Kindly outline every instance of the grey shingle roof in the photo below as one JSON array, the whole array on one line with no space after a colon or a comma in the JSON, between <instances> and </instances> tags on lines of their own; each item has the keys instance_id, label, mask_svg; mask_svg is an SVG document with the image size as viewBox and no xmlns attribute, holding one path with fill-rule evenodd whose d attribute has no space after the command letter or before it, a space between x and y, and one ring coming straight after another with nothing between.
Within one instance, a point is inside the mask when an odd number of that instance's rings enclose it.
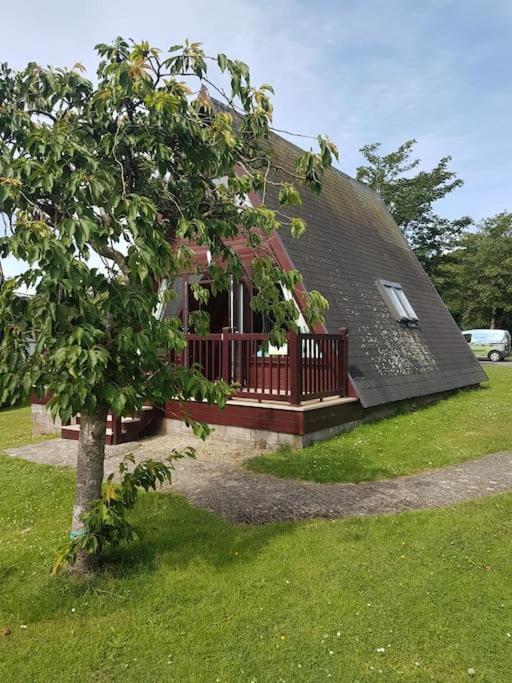
<instances>
[{"instance_id":1,"label":"grey shingle roof","mask_svg":"<svg viewBox=\"0 0 512 683\"><path fill-rule=\"evenodd\" d=\"M457 326L380 198L365 185L332 168L326 174L322 191L319 195L302 189L302 206L286 212L306 219L308 230L300 239L293 239L287 229L282 230L281 238L295 267L302 272L306 289L318 289L331 303L326 316L326 326L330 332L342 326L349 327L349 370L363 406L367 407L394 401L431 394L478 383L486 379L485 373L475 359ZM407 328L394 321L375 284L380 279L400 283L419 318L418 328ZM273 136L272 143L276 164L291 170L300 149L279 137ZM269 187L266 203L274 209L278 204L275 187Z\"/></svg>"}]
</instances>

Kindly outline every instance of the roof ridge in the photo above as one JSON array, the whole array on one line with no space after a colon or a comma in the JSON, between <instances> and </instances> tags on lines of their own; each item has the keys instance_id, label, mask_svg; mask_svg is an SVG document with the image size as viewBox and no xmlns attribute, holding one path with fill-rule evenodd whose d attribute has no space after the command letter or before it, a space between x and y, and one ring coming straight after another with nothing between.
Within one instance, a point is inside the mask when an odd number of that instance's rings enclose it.
<instances>
[{"instance_id":1,"label":"roof ridge","mask_svg":"<svg viewBox=\"0 0 512 683\"><path fill-rule=\"evenodd\" d=\"M387 211L391 215L389 208L377 191L372 188L367 184L353 177L336 166L331 165L328 170L332 171L352 183L360 187L377 199ZM213 97L206 91L208 97L214 108L217 107L223 111L227 111L234 114L239 117L244 116L233 107ZM303 153L308 151L277 132L271 129L270 136L275 138L292 148L298 153Z\"/></svg>"},{"instance_id":2,"label":"roof ridge","mask_svg":"<svg viewBox=\"0 0 512 683\"><path fill-rule=\"evenodd\" d=\"M380 203L384 206L389 213L389 208L377 191L372 188L367 184L355 178L336 166L332 165L327 169L332 171L356 185L362 187L366 191L377 198ZM272 135L289 146L294 148L298 152L305 152L306 150L288 139L277 133L272 130L271 135Z\"/></svg>"}]
</instances>

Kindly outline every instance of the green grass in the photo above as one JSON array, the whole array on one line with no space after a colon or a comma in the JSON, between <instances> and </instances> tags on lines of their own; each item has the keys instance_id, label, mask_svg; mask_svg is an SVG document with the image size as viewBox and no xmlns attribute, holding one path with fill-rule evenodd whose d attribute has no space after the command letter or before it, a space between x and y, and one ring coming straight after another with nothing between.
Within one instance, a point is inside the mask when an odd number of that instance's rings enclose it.
<instances>
[{"instance_id":1,"label":"green grass","mask_svg":"<svg viewBox=\"0 0 512 683\"><path fill-rule=\"evenodd\" d=\"M324 482L356 482L394 477L432 468L437 468L464 461L485 454L512 449L512 371L502 367L485 367L490 380L478 389L460 392L433 405L402 413L387 419L358 427L349 432L300 450L283 448L252 459L245 464L252 471L269 473L277 476Z\"/></svg>"},{"instance_id":2,"label":"green grass","mask_svg":"<svg viewBox=\"0 0 512 683\"><path fill-rule=\"evenodd\" d=\"M31 443L37 443L48 439L55 438L56 435L32 435L31 416L31 406L24 406L16 408L8 408L0 409L0 450L19 446Z\"/></svg>"},{"instance_id":3,"label":"green grass","mask_svg":"<svg viewBox=\"0 0 512 683\"><path fill-rule=\"evenodd\" d=\"M246 681L301 681L334 680L464 681L473 667L478 681L508 681L512 661L512 592L510 586L510 549L512 529L512 494L443 511L405 514L391 517L250 527L232 525L197 510L170 494L144 495L135 517L144 534L142 542L111 556L103 573L87 582L48 577L50 552L62 539L68 526L73 484L73 473L2 457L0 463L3 494L0 500L0 624L8 624L12 633L0 640L0 680L5 681Z\"/></svg>"},{"instance_id":4,"label":"green grass","mask_svg":"<svg viewBox=\"0 0 512 683\"><path fill-rule=\"evenodd\" d=\"M143 533L141 541L110 555L102 572L88 581L48 576L52 552L65 536L69 524L74 482L73 473L0 455L0 629L7 624L11 635L0 636L0 682L95 681L204 683L348 681L509 681L512 662L512 593L510 582L510 550L512 538L512 493L448 509L360 519L239 527L195 509L171 493L143 495L133 517ZM11 438L18 443L29 416L23 412L10 414ZM1 430L5 428L6 413L0 413Z\"/></svg>"}]
</instances>

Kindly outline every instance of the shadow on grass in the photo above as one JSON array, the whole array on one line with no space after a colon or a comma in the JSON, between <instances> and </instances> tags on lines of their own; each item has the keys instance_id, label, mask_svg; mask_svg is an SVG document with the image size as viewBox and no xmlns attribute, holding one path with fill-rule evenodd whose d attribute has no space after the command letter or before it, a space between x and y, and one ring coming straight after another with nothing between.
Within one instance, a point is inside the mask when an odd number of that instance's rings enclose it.
<instances>
[{"instance_id":1,"label":"shadow on grass","mask_svg":"<svg viewBox=\"0 0 512 683\"><path fill-rule=\"evenodd\" d=\"M315 450L295 450L285 445L268 456L263 455L255 457L243 464L248 470L257 473L270 474L282 478L294 479L298 481L312 481L318 483L355 483L392 477L394 474L390 469L363 459L359 448L343 446L333 459L332 453L326 454L319 453Z\"/></svg>"},{"instance_id":2,"label":"shadow on grass","mask_svg":"<svg viewBox=\"0 0 512 683\"><path fill-rule=\"evenodd\" d=\"M103 605L103 596L109 595L122 601L130 600L135 592L140 599L155 592L155 584L151 577L158 572L177 573L177 581L183 576L182 569L209 567L222 570L234 565L253 562L265 546L293 528L288 524L253 526L237 526L206 512L196 509L180 497L170 493L149 493L141 496L131 519L140 533L139 541L106 553L99 571L91 576L80 578L64 574L55 578L40 575L38 580L28 584L19 597L16 608L30 622L40 622L66 615L78 600L98 600L98 606ZM15 588L20 579L19 572L9 572L9 583Z\"/></svg>"},{"instance_id":3,"label":"shadow on grass","mask_svg":"<svg viewBox=\"0 0 512 683\"><path fill-rule=\"evenodd\" d=\"M184 567L190 564L199 562L222 568L234 562L251 561L266 544L289 530L290 526L284 523L269 525L236 525L212 514L194 507L183 498L170 493L150 493L140 498L132 520L141 533L141 537L138 542L112 552L106 556L106 567L115 574L121 574L139 569L145 573L164 563L174 567Z\"/></svg>"}]
</instances>

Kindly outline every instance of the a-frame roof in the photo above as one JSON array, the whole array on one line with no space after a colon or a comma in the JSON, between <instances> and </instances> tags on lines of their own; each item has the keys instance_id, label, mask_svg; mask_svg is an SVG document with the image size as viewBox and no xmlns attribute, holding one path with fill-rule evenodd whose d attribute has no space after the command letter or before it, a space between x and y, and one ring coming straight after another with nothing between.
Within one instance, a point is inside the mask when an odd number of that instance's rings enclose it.
<instances>
[{"instance_id":1,"label":"a-frame roof","mask_svg":"<svg viewBox=\"0 0 512 683\"><path fill-rule=\"evenodd\" d=\"M343 326L349 327L349 372L363 406L367 407L445 391L479 383L487 378L470 350L459 329L380 198L371 189L335 169L330 169L325 175L322 192L318 194L302 189L302 206L285 212L304 218L308 226L305 234L299 239L293 239L286 228L281 233L281 239L294 266L303 273L306 290L319 290L329 301L330 307L326 315L326 327L331 333ZM412 328L402 325L394 319L377 286L379 279L400 284L419 318L418 327ZM294 162L301 150L282 138L273 135L274 164L290 171L294 170ZM272 208L278 208L277 189L270 185L265 203Z\"/></svg>"}]
</instances>

